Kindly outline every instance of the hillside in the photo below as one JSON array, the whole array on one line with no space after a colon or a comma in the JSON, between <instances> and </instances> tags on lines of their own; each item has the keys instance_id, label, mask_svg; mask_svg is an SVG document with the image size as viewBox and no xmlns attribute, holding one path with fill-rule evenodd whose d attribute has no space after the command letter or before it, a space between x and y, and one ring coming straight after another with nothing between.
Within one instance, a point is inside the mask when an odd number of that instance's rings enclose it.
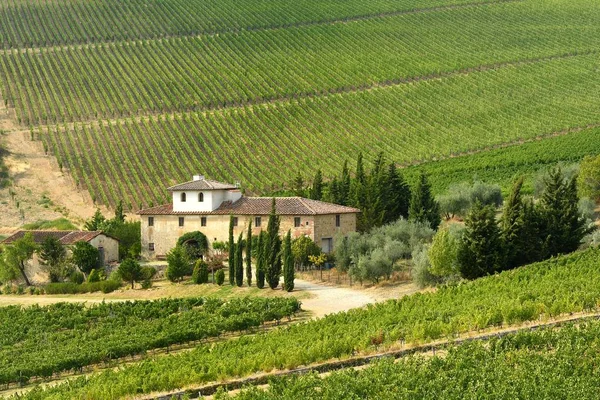
<instances>
[{"instance_id":1,"label":"hillside","mask_svg":"<svg viewBox=\"0 0 600 400\"><path fill-rule=\"evenodd\" d=\"M120 198L131 209L162 203L166 198L165 187L199 172L222 181L239 181L252 193L280 187L299 173L309 177L320 167L326 176L338 171L344 159L354 160L361 150L369 161L380 150L403 166L559 135L569 136L600 124L598 66L600 62L600 7L593 0L461 1L401 1L351 2L282 0L267 3L246 0L241 7L231 2L111 2L100 4L85 2L28 2L13 0L0 7L0 36L5 48L0 55L0 80L6 105L14 109L14 121L43 143L44 150L56 156L58 168L71 174L75 186L89 190L92 201L113 206ZM65 24L63 20L77 20L76 24Z\"/></svg>"}]
</instances>

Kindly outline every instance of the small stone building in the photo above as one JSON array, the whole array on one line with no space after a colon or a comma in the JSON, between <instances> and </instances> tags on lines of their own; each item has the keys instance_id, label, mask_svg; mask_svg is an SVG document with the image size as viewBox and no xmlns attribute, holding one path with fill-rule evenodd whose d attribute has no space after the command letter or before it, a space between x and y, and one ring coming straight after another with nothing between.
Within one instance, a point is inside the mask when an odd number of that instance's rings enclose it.
<instances>
[{"instance_id":1,"label":"small stone building","mask_svg":"<svg viewBox=\"0 0 600 400\"><path fill-rule=\"evenodd\" d=\"M202 176L194 176L192 181L168 188L172 195L172 203L140 210L141 226L142 256L148 259L163 258L176 244L179 237L188 232L199 231L205 234L210 243L217 241L228 241L230 216L234 216L234 237L246 231L251 220L254 236L266 228L272 204L272 197L244 197L236 185L207 180ZM280 217L280 235L285 235L290 229L293 238L306 235L322 247L323 252L330 252L333 248L333 240L337 234L346 235L356 230L356 219L359 209L298 197L276 197L276 212Z\"/></svg>"}]
</instances>

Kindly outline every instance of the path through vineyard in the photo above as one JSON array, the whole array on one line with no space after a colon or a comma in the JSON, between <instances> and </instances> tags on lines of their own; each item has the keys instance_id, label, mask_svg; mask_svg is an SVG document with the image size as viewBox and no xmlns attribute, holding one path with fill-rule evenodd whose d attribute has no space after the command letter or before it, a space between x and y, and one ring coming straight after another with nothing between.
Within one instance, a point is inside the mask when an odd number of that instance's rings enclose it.
<instances>
[{"instance_id":1,"label":"path through vineyard","mask_svg":"<svg viewBox=\"0 0 600 400\"><path fill-rule=\"evenodd\" d=\"M1 137L6 150L11 154L5 159L13 181L12 188L15 197L10 196L8 190L0 191L0 197L4 201L0 206L2 217L0 221L0 234L9 233L24 223L34 222L38 220L55 219L64 216L75 222L79 223L92 216L95 210L91 197L87 191L76 188L69 174L61 172L54 157L45 154L41 141L32 141L29 136L30 132L17 124L14 119L14 110L5 107L3 99L0 98L0 130L5 134ZM40 203L45 196L53 203L47 207Z\"/></svg>"}]
</instances>

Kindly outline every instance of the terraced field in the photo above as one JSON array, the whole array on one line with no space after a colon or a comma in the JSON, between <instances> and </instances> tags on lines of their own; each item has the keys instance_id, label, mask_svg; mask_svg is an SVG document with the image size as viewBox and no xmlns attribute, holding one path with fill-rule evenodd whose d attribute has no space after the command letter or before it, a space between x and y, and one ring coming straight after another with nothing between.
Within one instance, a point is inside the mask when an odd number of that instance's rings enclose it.
<instances>
[{"instance_id":1,"label":"terraced field","mask_svg":"<svg viewBox=\"0 0 600 400\"><path fill-rule=\"evenodd\" d=\"M218 180L239 181L252 192L264 192L290 181L298 172L308 177L320 166L326 175L338 171L344 159L354 160L360 150L370 159L381 150L400 164L428 161L535 138L563 134L600 123L600 24L600 6L593 0L455 1L427 1L326 2L281 0L273 2L247 0L241 3L208 1L122 2L115 0L100 4L80 1L28 2L13 0L0 7L0 40L6 49L0 54L0 77L4 101L16 110L16 117L71 172L77 184L88 189L97 202L112 205L121 199L133 209L166 201L164 187L199 172ZM65 25L64 19L78 22Z\"/></svg>"}]
</instances>

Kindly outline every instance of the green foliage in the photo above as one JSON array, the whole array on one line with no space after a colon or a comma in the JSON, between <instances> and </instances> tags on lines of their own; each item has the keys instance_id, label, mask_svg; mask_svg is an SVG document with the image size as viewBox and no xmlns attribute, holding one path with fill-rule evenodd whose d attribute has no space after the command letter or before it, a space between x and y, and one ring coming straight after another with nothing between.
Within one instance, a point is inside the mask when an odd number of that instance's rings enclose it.
<instances>
[{"instance_id":1,"label":"green foliage","mask_svg":"<svg viewBox=\"0 0 600 400\"><path fill-rule=\"evenodd\" d=\"M440 277L450 277L459 275L458 254L460 239L451 233L450 228L446 226L438 230L434 236L431 244L428 249L427 255L431 266L429 270L431 274Z\"/></svg>"},{"instance_id":2,"label":"green foliage","mask_svg":"<svg viewBox=\"0 0 600 400\"><path fill-rule=\"evenodd\" d=\"M187 253L184 248L180 246L176 246L167 253L167 260L168 266L166 270L166 278L172 282L180 282L189 270L190 261Z\"/></svg>"},{"instance_id":3,"label":"green foliage","mask_svg":"<svg viewBox=\"0 0 600 400\"><path fill-rule=\"evenodd\" d=\"M483 206L480 202L475 202L465 221L465 229L460 242L458 250L458 262L460 272L463 278L469 279L473 279L494 273L501 270L504 261L502 257L502 243L499 230L495 216L495 210L493 206Z\"/></svg>"},{"instance_id":4,"label":"green foliage","mask_svg":"<svg viewBox=\"0 0 600 400\"><path fill-rule=\"evenodd\" d=\"M276 201L273 197L271 211L269 217L264 244L265 257L265 279L270 288L274 289L278 287L281 273L281 240L279 236L280 217L276 213Z\"/></svg>"},{"instance_id":5,"label":"green foliage","mask_svg":"<svg viewBox=\"0 0 600 400\"><path fill-rule=\"evenodd\" d=\"M118 271L119 275L122 279L122 280L131 284L131 288L134 289L135 282L147 279L144 275L142 268L136 260L132 258L127 258L123 260L119 266Z\"/></svg>"},{"instance_id":6,"label":"green foliage","mask_svg":"<svg viewBox=\"0 0 600 400\"><path fill-rule=\"evenodd\" d=\"M73 282L50 283L44 286L45 294L76 294L91 293L95 292L110 293L116 290L120 287L121 283L110 280L100 281L83 283Z\"/></svg>"},{"instance_id":7,"label":"green foliage","mask_svg":"<svg viewBox=\"0 0 600 400\"><path fill-rule=\"evenodd\" d=\"M243 262L243 251L244 247L243 232L240 232L237 242L235 246L234 266L235 276L235 282L238 287L241 287L243 284L244 273Z\"/></svg>"},{"instance_id":8,"label":"green foliage","mask_svg":"<svg viewBox=\"0 0 600 400\"><path fill-rule=\"evenodd\" d=\"M148 266L143 266L141 269L142 285L142 289L148 289L153 286L152 285L152 280L157 273L157 271L154 267Z\"/></svg>"},{"instance_id":9,"label":"green foliage","mask_svg":"<svg viewBox=\"0 0 600 400\"><path fill-rule=\"evenodd\" d=\"M248 229L246 239L246 280L248 287L251 287L252 281L252 263L253 241L254 237L252 235L252 221L251 218L248 224Z\"/></svg>"},{"instance_id":10,"label":"green foliage","mask_svg":"<svg viewBox=\"0 0 600 400\"><path fill-rule=\"evenodd\" d=\"M96 209L96 210L92 218L86 221L84 225L84 229L88 231L98 231L103 229L106 222L106 219L99 209Z\"/></svg>"},{"instance_id":11,"label":"green foliage","mask_svg":"<svg viewBox=\"0 0 600 400\"><path fill-rule=\"evenodd\" d=\"M131 258L138 259L141 253L141 236L140 221L128 221L122 222L119 220L111 220L101 228L105 233L119 240L119 259Z\"/></svg>"},{"instance_id":12,"label":"green foliage","mask_svg":"<svg viewBox=\"0 0 600 400\"><path fill-rule=\"evenodd\" d=\"M186 233L180 237L177 242L177 246L182 246L186 251L190 260L195 261L207 254L209 246L207 237L201 232L195 231Z\"/></svg>"},{"instance_id":13,"label":"green foliage","mask_svg":"<svg viewBox=\"0 0 600 400\"><path fill-rule=\"evenodd\" d=\"M48 273L51 282L58 282L65 277L67 270L66 266L67 258L67 253L66 249L57 238L48 235L41 244L38 251L40 262L44 267Z\"/></svg>"},{"instance_id":14,"label":"green foliage","mask_svg":"<svg viewBox=\"0 0 600 400\"><path fill-rule=\"evenodd\" d=\"M192 276L192 282L196 284L201 284L208 283L209 277L208 265L202 258L196 261Z\"/></svg>"},{"instance_id":15,"label":"green foliage","mask_svg":"<svg viewBox=\"0 0 600 400\"><path fill-rule=\"evenodd\" d=\"M492 205L497 207L502 204L502 195L500 187L494 184L490 185L477 181L472 185L467 183L455 184L451 185L447 193L436 197L436 199L440 206L440 211L448 219L452 218L456 216L465 217L469 210L477 200L483 205Z\"/></svg>"},{"instance_id":16,"label":"green foliage","mask_svg":"<svg viewBox=\"0 0 600 400\"><path fill-rule=\"evenodd\" d=\"M83 273L74 270L70 273L69 278L70 283L73 283L79 285L83 284L84 280L85 282L85 277Z\"/></svg>"},{"instance_id":17,"label":"green foliage","mask_svg":"<svg viewBox=\"0 0 600 400\"><path fill-rule=\"evenodd\" d=\"M219 269L215 274L216 285L222 286L224 282L225 278L225 274L223 270L221 269Z\"/></svg>"},{"instance_id":18,"label":"green foliage","mask_svg":"<svg viewBox=\"0 0 600 400\"><path fill-rule=\"evenodd\" d=\"M65 218L60 218L53 220L42 220L31 223L25 224L22 227L22 229L27 230L61 230L59 231L68 230L76 230L78 229L72 222Z\"/></svg>"},{"instance_id":19,"label":"green foliage","mask_svg":"<svg viewBox=\"0 0 600 400\"><path fill-rule=\"evenodd\" d=\"M16 280L22 278L27 286L31 285L29 278L26 272L26 265L38 248L34 241L33 237L31 233L26 233L23 237L14 241L11 245L5 246L0 254L0 281L6 282Z\"/></svg>"},{"instance_id":20,"label":"green foliage","mask_svg":"<svg viewBox=\"0 0 600 400\"><path fill-rule=\"evenodd\" d=\"M324 186L323 182L322 171L318 169L314 177L310 191L309 195L310 199L317 200L321 200L323 197L323 190Z\"/></svg>"},{"instance_id":21,"label":"green foliage","mask_svg":"<svg viewBox=\"0 0 600 400\"><path fill-rule=\"evenodd\" d=\"M94 246L87 242L83 241L79 241L74 244L72 252L71 261L85 274L89 274L91 270L97 267L100 262L100 258L99 251Z\"/></svg>"},{"instance_id":22,"label":"green foliage","mask_svg":"<svg viewBox=\"0 0 600 400\"><path fill-rule=\"evenodd\" d=\"M240 332L253 329L268 321L273 321L290 316L298 310L300 305L296 299L240 298L223 301L218 299L186 298L148 301L109 302L90 305L79 303L61 303L48 306L19 307L13 306L0 308L0 318L3 322L0 328L0 341L5 344L0 349L0 356L4 361L0 366L0 384L16 382L26 383L31 377L50 377L55 373L79 369L85 366L145 353L149 350L217 337L226 332ZM45 286L49 293L55 294L87 292L100 289L107 293L118 288L118 282L104 281L93 284L80 285L57 283ZM27 352L16 350L20 346L26 346Z\"/></svg>"},{"instance_id":23,"label":"green foliage","mask_svg":"<svg viewBox=\"0 0 600 400\"><path fill-rule=\"evenodd\" d=\"M431 273L432 268L428 254L429 247L426 245L413 250L412 256L413 264L412 262L411 274L413 281L418 287L423 288L440 284L442 281L441 277L436 276Z\"/></svg>"},{"instance_id":24,"label":"green foliage","mask_svg":"<svg viewBox=\"0 0 600 400\"><path fill-rule=\"evenodd\" d=\"M284 289L288 292L292 292L294 288L295 269L294 267L292 245L291 235L291 231L288 232L284 239L283 244L283 255L282 253L283 265Z\"/></svg>"},{"instance_id":25,"label":"green foliage","mask_svg":"<svg viewBox=\"0 0 600 400\"><path fill-rule=\"evenodd\" d=\"M192 351L172 356L151 359L113 371L109 371L26 395L26 399L58 399L66 397L86 397L100 400L110 397L123 397L156 391L165 391L184 386L198 386L216 379L217 375L223 379L242 376L270 369L288 369L336 358L346 358L357 352L374 351L370 339L383 333L382 342L384 346L403 340L408 344L425 343L454 337L458 334L501 325L517 325L567 313L595 309L600 299L600 250L589 250L473 281L443 286L432 292L421 293L371 305L367 308L338 313L305 323L225 342L201 345ZM472 365L481 370L481 360L476 354ZM463 388L456 398L465 398ZM472 383L471 375L467 374L465 379ZM111 389L109 394L104 394L107 387ZM493 353L500 348L491 347ZM574 368L569 363L564 368ZM577 339L571 343L582 343ZM590 373L597 373L592 367ZM494 371L493 367L484 370Z\"/></svg>"},{"instance_id":26,"label":"green foliage","mask_svg":"<svg viewBox=\"0 0 600 400\"><path fill-rule=\"evenodd\" d=\"M597 202L600 202L600 156L586 156L581 163L577 180L580 197L588 197L593 199Z\"/></svg>"},{"instance_id":27,"label":"green foliage","mask_svg":"<svg viewBox=\"0 0 600 400\"><path fill-rule=\"evenodd\" d=\"M267 232L261 231L258 237L257 246L257 280L256 284L259 289L264 288L265 282L266 261L267 253L266 245L267 241Z\"/></svg>"},{"instance_id":28,"label":"green foliage","mask_svg":"<svg viewBox=\"0 0 600 400\"><path fill-rule=\"evenodd\" d=\"M235 254L234 231L234 216L230 214L229 229L228 252L228 260L229 284L233 287L235 280Z\"/></svg>"},{"instance_id":29,"label":"green foliage","mask_svg":"<svg viewBox=\"0 0 600 400\"><path fill-rule=\"evenodd\" d=\"M412 194L409 207L409 220L415 222L428 223L432 229L436 230L441 221L439 205L433 197L431 193L431 187L425 175L421 173L416 187L412 190Z\"/></svg>"},{"instance_id":30,"label":"green foliage","mask_svg":"<svg viewBox=\"0 0 600 400\"><path fill-rule=\"evenodd\" d=\"M317 244L308 236L303 235L293 239L291 246L293 259L293 263L298 267L306 266L309 262L308 257L311 255L317 255L321 253L321 250ZM336 239L333 244L337 243L337 237Z\"/></svg>"},{"instance_id":31,"label":"green foliage","mask_svg":"<svg viewBox=\"0 0 600 400\"><path fill-rule=\"evenodd\" d=\"M101 281L101 276L100 272L96 269L92 269L87 279L87 283L95 283Z\"/></svg>"}]
</instances>

